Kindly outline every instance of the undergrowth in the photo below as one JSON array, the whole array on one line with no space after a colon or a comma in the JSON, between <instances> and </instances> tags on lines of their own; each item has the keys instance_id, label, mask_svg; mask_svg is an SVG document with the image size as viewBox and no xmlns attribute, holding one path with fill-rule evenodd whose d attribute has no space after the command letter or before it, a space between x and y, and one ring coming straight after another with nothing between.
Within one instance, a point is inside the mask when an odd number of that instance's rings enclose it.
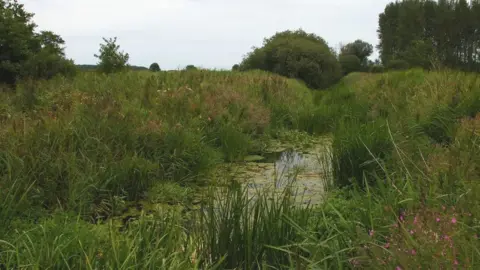
<instances>
[{"instance_id":1,"label":"undergrowth","mask_svg":"<svg viewBox=\"0 0 480 270\"><path fill-rule=\"evenodd\" d=\"M262 72L229 72L189 71L149 73L135 72L106 76L91 73L79 74L73 81L58 77L50 81L28 82L19 85L16 93L2 93L0 109L0 268L57 269L130 269L134 268L203 269L256 269L274 267L278 269L333 269L356 268L404 269L421 268L447 269L479 267L480 204L478 199L480 171L480 83L476 75L448 70L436 71L409 70L380 74L351 74L331 89L314 93L299 82ZM281 197L260 193L255 201L248 197L245 189L234 183L221 192L212 185L210 170L220 163L241 161L248 154L262 152L270 139L292 138L307 140L297 133L284 134L284 130L299 130L314 134L330 133L333 137L332 152L333 182L338 186L329 192L323 204L317 207L299 206L287 191ZM155 205L172 205L146 210L118 225L114 217L124 201L148 200Z\"/></svg>"}]
</instances>

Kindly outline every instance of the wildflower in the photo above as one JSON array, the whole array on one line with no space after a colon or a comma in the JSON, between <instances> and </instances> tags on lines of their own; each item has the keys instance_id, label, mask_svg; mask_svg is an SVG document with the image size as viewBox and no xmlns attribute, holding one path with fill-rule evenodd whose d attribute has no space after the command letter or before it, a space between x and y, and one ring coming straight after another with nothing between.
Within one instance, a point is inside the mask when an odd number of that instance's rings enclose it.
<instances>
[{"instance_id":1,"label":"wildflower","mask_svg":"<svg viewBox=\"0 0 480 270\"><path fill-rule=\"evenodd\" d=\"M440 218L437 217L436 220L436 222L440 222Z\"/></svg>"},{"instance_id":2,"label":"wildflower","mask_svg":"<svg viewBox=\"0 0 480 270\"><path fill-rule=\"evenodd\" d=\"M445 235L444 238L444 240L448 241L449 239L450 241L450 237L447 235Z\"/></svg>"},{"instance_id":3,"label":"wildflower","mask_svg":"<svg viewBox=\"0 0 480 270\"><path fill-rule=\"evenodd\" d=\"M374 234L374 230L369 230L369 235L371 238Z\"/></svg>"},{"instance_id":4,"label":"wildflower","mask_svg":"<svg viewBox=\"0 0 480 270\"><path fill-rule=\"evenodd\" d=\"M403 269L399 266L398 266L394 269L397 270L401 270Z\"/></svg>"},{"instance_id":5,"label":"wildflower","mask_svg":"<svg viewBox=\"0 0 480 270\"><path fill-rule=\"evenodd\" d=\"M454 265L458 265L459 263L455 258L454 263Z\"/></svg>"},{"instance_id":6,"label":"wildflower","mask_svg":"<svg viewBox=\"0 0 480 270\"><path fill-rule=\"evenodd\" d=\"M404 216L402 215L400 215L400 220L403 221L404 221Z\"/></svg>"},{"instance_id":7,"label":"wildflower","mask_svg":"<svg viewBox=\"0 0 480 270\"><path fill-rule=\"evenodd\" d=\"M414 249L412 249L411 252L412 255L416 255L416 250Z\"/></svg>"},{"instance_id":8,"label":"wildflower","mask_svg":"<svg viewBox=\"0 0 480 270\"><path fill-rule=\"evenodd\" d=\"M390 245L391 244L387 242L384 246L386 249L389 249Z\"/></svg>"},{"instance_id":9,"label":"wildflower","mask_svg":"<svg viewBox=\"0 0 480 270\"><path fill-rule=\"evenodd\" d=\"M456 224L457 222L456 218L454 216L451 221L453 224Z\"/></svg>"},{"instance_id":10,"label":"wildflower","mask_svg":"<svg viewBox=\"0 0 480 270\"><path fill-rule=\"evenodd\" d=\"M417 220L418 222L417 217L418 216L415 216L413 223L413 224L417 224Z\"/></svg>"},{"instance_id":11,"label":"wildflower","mask_svg":"<svg viewBox=\"0 0 480 270\"><path fill-rule=\"evenodd\" d=\"M410 234L413 235L414 234L414 230L410 230Z\"/></svg>"}]
</instances>

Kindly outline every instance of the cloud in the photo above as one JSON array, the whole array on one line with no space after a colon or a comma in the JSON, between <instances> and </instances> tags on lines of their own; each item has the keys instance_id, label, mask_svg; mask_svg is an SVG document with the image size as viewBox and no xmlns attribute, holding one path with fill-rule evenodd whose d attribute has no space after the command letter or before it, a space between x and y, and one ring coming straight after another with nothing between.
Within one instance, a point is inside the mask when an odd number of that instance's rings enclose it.
<instances>
[{"instance_id":1,"label":"cloud","mask_svg":"<svg viewBox=\"0 0 480 270\"><path fill-rule=\"evenodd\" d=\"M97 52L103 37L117 36L121 48L131 55L131 64L148 66L152 62L156 61L165 69L172 69L190 64L212 68L230 68L233 64L238 63L251 47L261 45L263 38L268 37L279 31L302 28L308 32L314 32L328 41L330 46L336 47L340 42L349 42L358 38L363 39L375 45L378 43L376 34L378 15L390 0L337 0L333 1L315 0L245 0L241 1L221 0L104 0L100 1L88 0L24 0L25 7L36 14L34 18L40 29L48 29L60 34L67 42L66 54L78 63L93 63L97 60L92 55Z\"/></svg>"}]
</instances>

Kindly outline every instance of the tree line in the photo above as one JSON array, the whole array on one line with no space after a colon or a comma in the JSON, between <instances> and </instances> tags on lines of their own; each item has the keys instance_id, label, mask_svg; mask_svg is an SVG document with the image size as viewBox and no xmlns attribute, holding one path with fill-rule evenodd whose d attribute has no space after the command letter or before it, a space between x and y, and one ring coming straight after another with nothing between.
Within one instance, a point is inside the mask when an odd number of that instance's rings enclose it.
<instances>
[{"instance_id":1,"label":"tree line","mask_svg":"<svg viewBox=\"0 0 480 270\"><path fill-rule=\"evenodd\" d=\"M480 0L469 1L465 0L403 0L405 1L391 3L386 6L384 12L380 14L378 33L380 41L378 47L382 63L387 66L405 65L409 67L421 67L429 69L436 66L440 66L470 71L480 71Z\"/></svg>"},{"instance_id":2,"label":"tree line","mask_svg":"<svg viewBox=\"0 0 480 270\"><path fill-rule=\"evenodd\" d=\"M442 66L473 71L480 71L480 0L473 0L469 2L465 0L404 0L388 4L379 17L378 33L380 41L377 47L380 52L380 60L372 61L368 59L373 54L373 45L359 39L345 45L337 52L320 36L300 30L279 32L264 40L263 45L250 51L240 63L233 66L231 70L242 71L257 69L264 70L304 81L310 87L316 89L327 88L348 73L359 71L368 72L381 72L385 69L402 69L412 67L431 68L437 66ZM73 75L78 69L89 70L93 68L98 71L106 73L116 72L133 67L128 64L129 54L121 51L116 38L105 39L95 57L100 61L94 66L75 66L72 60L66 58L64 51L64 39L50 31L35 32L36 26L32 20L33 14L26 11L23 5L16 0L0 0L0 83L14 85L16 81L27 78L36 79L48 79L58 74L66 76ZM160 65L155 62L150 65L149 70L160 71ZM184 69L189 71L198 69L191 64Z\"/></svg>"}]
</instances>

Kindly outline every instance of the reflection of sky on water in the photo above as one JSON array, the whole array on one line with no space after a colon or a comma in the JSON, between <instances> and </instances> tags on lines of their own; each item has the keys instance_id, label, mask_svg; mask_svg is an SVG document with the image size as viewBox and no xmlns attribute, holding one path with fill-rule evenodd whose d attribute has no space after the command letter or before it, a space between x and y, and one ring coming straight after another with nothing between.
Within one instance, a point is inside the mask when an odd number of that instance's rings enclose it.
<instances>
[{"instance_id":1,"label":"reflection of sky on water","mask_svg":"<svg viewBox=\"0 0 480 270\"><path fill-rule=\"evenodd\" d=\"M306 171L316 171L320 168L318 162L313 156L305 156L304 154L291 150L280 153L282 154L280 156L275 162L276 184L277 189L278 188L282 187L295 180L297 172Z\"/></svg>"}]
</instances>

